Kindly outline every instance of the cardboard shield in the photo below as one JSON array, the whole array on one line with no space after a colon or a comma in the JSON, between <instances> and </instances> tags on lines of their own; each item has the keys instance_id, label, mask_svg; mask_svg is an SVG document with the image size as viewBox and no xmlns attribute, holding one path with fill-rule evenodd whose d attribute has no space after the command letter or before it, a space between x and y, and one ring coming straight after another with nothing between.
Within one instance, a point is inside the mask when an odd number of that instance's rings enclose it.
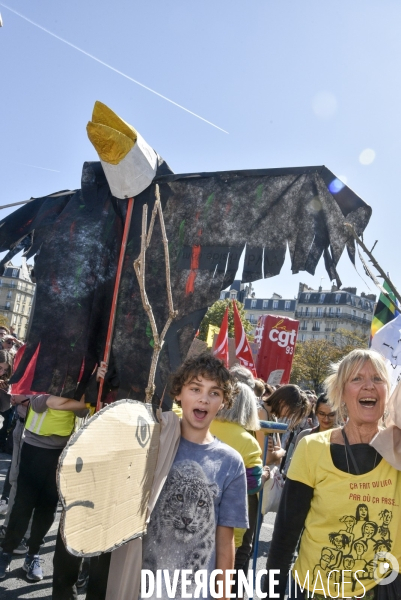
<instances>
[{"instance_id":1,"label":"cardboard shield","mask_svg":"<svg viewBox=\"0 0 401 600\"><path fill-rule=\"evenodd\" d=\"M58 489L64 510L61 525L61 532L66 548L75 556L92 556L115 549L127 541L142 535L146 530L147 509L157 461L160 435L160 425L154 418L151 406L137 401L126 399L107 406L97 413L78 431L71 438L60 457L58 473Z\"/></svg>"}]
</instances>

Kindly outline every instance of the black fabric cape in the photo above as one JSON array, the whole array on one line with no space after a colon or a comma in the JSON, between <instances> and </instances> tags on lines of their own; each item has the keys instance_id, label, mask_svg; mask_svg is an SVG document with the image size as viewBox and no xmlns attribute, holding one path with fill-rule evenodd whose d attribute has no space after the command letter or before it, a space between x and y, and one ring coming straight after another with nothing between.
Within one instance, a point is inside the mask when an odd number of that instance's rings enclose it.
<instances>
[{"instance_id":1,"label":"black fabric cape","mask_svg":"<svg viewBox=\"0 0 401 600\"><path fill-rule=\"evenodd\" d=\"M366 228L372 209L346 186L334 195L328 189L335 177L325 166L315 167L237 171L175 175L160 158L157 175L152 185L136 197L120 288L112 350L120 384L118 398L143 399L148 377L153 341L149 322L143 308L133 263L139 254L143 204L149 204L149 219L155 199L155 183L159 184L170 253L172 292L178 316L169 329L160 359L156 379L157 389L154 401L162 394L168 375L183 359L207 309L234 280L241 254L246 244L245 262L242 281L248 282L280 273L288 245L294 274L304 270L313 274L322 254L330 279L339 281L335 268L345 247L354 262L355 248L344 228L344 222L351 222L359 235ZM102 360L127 202L112 196L100 163L84 163L81 189L35 199L0 221L0 251L10 250L2 264L23 248L27 257L35 255L36 304L26 350L14 377L17 382L40 342L40 347L32 389L71 397L83 391L96 364ZM163 326L168 316L164 256L158 219L146 259L146 288L159 328ZM77 392L77 381L83 363L84 369L80 387Z\"/></svg>"}]
</instances>

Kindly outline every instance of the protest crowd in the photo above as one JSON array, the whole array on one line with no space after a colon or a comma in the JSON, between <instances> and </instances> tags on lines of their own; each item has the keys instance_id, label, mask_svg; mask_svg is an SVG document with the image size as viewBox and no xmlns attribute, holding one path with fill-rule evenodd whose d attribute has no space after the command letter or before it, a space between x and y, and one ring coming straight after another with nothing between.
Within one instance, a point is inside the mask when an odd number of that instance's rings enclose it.
<instances>
[{"instance_id":1,"label":"protest crowd","mask_svg":"<svg viewBox=\"0 0 401 600\"><path fill-rule=\"evenodd\" d=\"M1 449L12 455L0 502L0 513L4 518L0 531L0 587L13 577L14 554L24 555L23 572L30 583L52 576L52 600L77 600L79 590L90 600L133 600L151 598L310 598L365 598L369 600L400 600L401 514L399 387L401 351L385 354L397 347L400 328L395 311L373 338L371 349L356 348L328 367L322 389L311 390L311 380L301 387L290 382L299 321L265 314L255 360L235 300L229 301L216 337L207 350L193 350L194 338L208 307L236 273L242 247L247 246L243 279L248 281L279 274L290 238L293 266L313 272L323 252L329 277L340 285L335 267L346 244L351 257L355 254L354 241L344 235L348 224L358 240L369 220L371 209L345 185L338 197L329 190L335 176L325 167L311 168L176 175L135 130L101 102L96 103L86 131L101 161L84 163L81 189L34 199L0 223L0 249L34 256L38 299L25 345L0 326L0 375ZM265 513L277 513L265 570L254 572L262 520ZM42 569L41 550L60 506L61 512L51 574ZM229 305L233 324L235 356L228 356ZM256 198L245 220L243 198ZM265 261L264 275L255 265Z\"/></svg>"},{"instance_id":2,"label":"protest crowd","mask_svg":"<svg viewBox=\"0 0 401 600\"><path fill-rule=\"evenodd\" d=\"M222 361L209 353L187 359L171 377L170 392L174 400L173 411L181 420L181 439L167 480L152 515L143 543L143 570L183 568L192 564L194 570L234 568L236 573L231 580L234 597L243 597L243 587L238 585L239 573L248 574L257 537L260 492L273 477L279 481L281 495L264 578L263 597L309 597L306 590L314 591L313 598L335 597L341 584L356 598L397 598L399 575L391 585L378 589L375 556L384 562L391 551L396 556L399 494L398 473L369 442L380 429L390 385L384 359L375 351L357 349L332 366L322 394L290 384L269 385L240 363L227 369ZM0 579L11 576L13 554L25 554L24 569L27 579L34 582L43 579L40 555L41 545L54 520L59 499L56 481L58 460L78 421L90 418L89 403L45 394L13 394L9 383L14 363L25 347L2 326L0 351L2 435L2 450L13 454L0 501L0 513L5 517L0 530ZM52 599L57 600L77 598L77 591L86 590L87 600L106 598L110 553L90 558L75 557L68 553L59 530L54 557ZM104 363L94 373L95 387L104 376L107 382L103 399L110 403L110 379L114 379ZM177 545L161 532L169 517L180 533ZM274 433L265 440L263 425L267 423L283 423L288 427L284 434ZM273 568L279 575L273 592L267 575ZM298 577L288 586L288 574L294 566ZM179 583L175 597L181 597ZM302 583L310 577L309 587ZM193 508L195 489L197 506Z\"/></svg>"}]
</instances>

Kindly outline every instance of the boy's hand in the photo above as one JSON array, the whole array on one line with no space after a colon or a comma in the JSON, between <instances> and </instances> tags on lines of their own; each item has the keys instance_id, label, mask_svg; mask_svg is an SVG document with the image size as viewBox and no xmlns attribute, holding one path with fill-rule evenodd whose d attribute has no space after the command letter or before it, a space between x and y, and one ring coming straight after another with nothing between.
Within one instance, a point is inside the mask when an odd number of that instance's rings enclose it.
<instances>
[{"instance_id":1,"label":"boy's hand","mask_svg":"<svg viewBox=\"0 0 401 600\"><path fill-rule=\"evenodd\" d=\"M96 381L98 382L101 380L99 379L104 379L108 368L108 364L106 362L102 361L101 361L100 365L97 371L96 377Z\"/></svg>"}]
</instances>

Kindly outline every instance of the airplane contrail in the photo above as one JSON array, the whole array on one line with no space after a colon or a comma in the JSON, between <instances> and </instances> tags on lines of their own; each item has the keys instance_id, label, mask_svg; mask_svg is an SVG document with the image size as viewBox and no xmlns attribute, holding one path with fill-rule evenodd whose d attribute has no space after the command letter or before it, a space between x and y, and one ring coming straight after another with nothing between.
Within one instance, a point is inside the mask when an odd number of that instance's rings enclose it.
<instances>
[{"instance_id":1,"label":"airplane contrail","mask_svg":"<svg viewBox=\"0 0 401 600\"><path fill-rule=\"evenodd\" d=\"M15 163L21 165L38 169L49 171L60 173L61 173L61 171L48 168L46 168L29 164L25 163L18 162L14 161Z\"/></svg>"},{"instance_id":2,"label":"airplane contrail","mask_svg":"<svg viewBox=\"0 0 401 600\"><path fill-rule=\"evenodd\" d=\"M183 110L208 124L225 133L230 133L220 127L172 100L138 81L103 61L79 47L54 33L42 26L5 4L0 2L0 5L21 18L55 38L82 53L97 62L118 74L165 100L177 107Z\"/></svg>"}]
</instances>

